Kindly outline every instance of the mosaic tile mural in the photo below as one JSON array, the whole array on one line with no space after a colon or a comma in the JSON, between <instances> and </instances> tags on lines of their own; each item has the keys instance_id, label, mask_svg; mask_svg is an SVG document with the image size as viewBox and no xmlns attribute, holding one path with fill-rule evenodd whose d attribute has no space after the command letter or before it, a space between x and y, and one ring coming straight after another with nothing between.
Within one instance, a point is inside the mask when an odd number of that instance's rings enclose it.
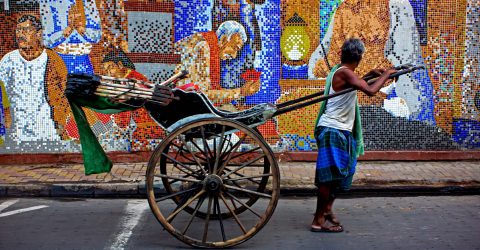
<instances>
[{"instance_id":1,"label":"mosaic tile mural","mask_svg":"<svg viewBox=\"0 0 480 250\"><path fill-rule=\"evenodd\" d=\"M279 103L295 99L321 90L330 67L340 62L339 49L345 38L360 37L366 45L366 53L357 73L361 75L374 68L384 68L407 63L424 65L426 69L402 76L395 85L373 97L359 94L367 150L459 150L480 149L480 2L475 0L162 0L4 0L0 2L0 78L1 84L0 153L78 152L80 148L78 131L67 101L63 94L68 73L82 73L141 79L158 84L180 70L187 69L191 75L177 84L199 88L219 108L227 110L243 110L264 102ZM104 148L109 151L131 151L152 150L166 134L143 109L112 115L102 114L86 109L87 121ZM276 117L258 128L275 150L302 151L316 150L313 128L319 105L314 105Z\"/></svg>"}]
</instances>

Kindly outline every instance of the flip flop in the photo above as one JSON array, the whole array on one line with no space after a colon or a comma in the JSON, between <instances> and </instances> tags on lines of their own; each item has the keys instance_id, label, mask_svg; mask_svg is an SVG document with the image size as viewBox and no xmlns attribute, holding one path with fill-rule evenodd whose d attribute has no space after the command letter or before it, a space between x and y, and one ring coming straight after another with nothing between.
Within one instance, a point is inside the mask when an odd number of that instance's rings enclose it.
<instances>
[{"instance_id":1,"label":"flip flop","mask_svg":"<svg viewBox=\"0 0 480 250\"><path fill-rule=\"evenodd\" d=\"M341 224L337 217L332 213L325 213L324 216L325 219L329 221L336 226L340 226Z\"/></svg>"},{"instance_id":2,"label":"flip flop","mask_svg":"<svg viewBox=\"0 0 480 250\"><path fill-rule=\"evenodd\" d=\"M321 227L311 226L310 230L313 232L321 232L334 233L338 233L343 232L343 227L339 225L335 225L330 227L319 226ZM331 229L334 228L337 227L337 229Z\"/></svg>"}]
</instances>

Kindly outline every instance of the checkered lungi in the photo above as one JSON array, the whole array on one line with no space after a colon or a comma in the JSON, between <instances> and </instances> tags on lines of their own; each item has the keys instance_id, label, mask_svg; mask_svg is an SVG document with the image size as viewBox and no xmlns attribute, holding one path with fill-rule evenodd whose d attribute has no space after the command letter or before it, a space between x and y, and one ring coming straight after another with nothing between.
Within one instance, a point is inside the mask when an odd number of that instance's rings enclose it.
<instances>
[{"instance_id":1,"label":"checkered lungi","mask_svg":"<svg viewBox=\"0 0 480 250\"><path fill-rule=\"evenodd\" d=\"M315 185L332 183L340 190L344 191L348 190L351 185L357 161L356 154L356 142L351 132L323 126L318 126L315 130L315 137L317 142L318 150L315 179Z\"/></svg>"}]
</instances>

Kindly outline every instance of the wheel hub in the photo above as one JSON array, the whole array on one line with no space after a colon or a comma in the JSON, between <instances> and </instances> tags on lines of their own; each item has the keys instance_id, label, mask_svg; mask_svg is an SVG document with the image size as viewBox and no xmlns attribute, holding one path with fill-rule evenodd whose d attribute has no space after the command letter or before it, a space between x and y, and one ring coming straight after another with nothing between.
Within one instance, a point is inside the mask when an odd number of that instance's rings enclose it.
<instances>
[{"instance_id":1,"label":"wheel hub","mask_svg":"<svg viewBox=\"0 0 480 250\"><path fill-rule=\"evenodd\" d=\"M217 175L212 174L207 176L206 177L204 181L204 185L206 189L207 192L213 193L218 192L223 185L222 179Z\"/></svg>"}]
</instances>

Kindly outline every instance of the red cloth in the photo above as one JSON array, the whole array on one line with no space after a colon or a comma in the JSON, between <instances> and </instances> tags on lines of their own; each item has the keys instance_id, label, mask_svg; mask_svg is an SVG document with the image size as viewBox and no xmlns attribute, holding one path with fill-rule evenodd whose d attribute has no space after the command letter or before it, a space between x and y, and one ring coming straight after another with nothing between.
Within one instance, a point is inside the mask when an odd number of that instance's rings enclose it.
<instances>
[{"instance_id":1,"label":"red cloth","mask_svg":"<svg viewBox=\"0 0 480 250\"><path fill-rule=\"evenodd\" d=\"M210 71L211 89L215 89L216 90L221 89L220 84L220 62L218 40L216 33L214 31L211 31L207 32L203 32L199 33L204 37L209 46L210 56Z\"/></svg>"},{"instance_id":2,"label":"red cloth","mask_svg":"<svg viewBox=\"0 0 480 250\"><path fill-rule=\"evenodd\" d=\"M189 83L178 87L177 88L185 91L189 90L187 91L197 90L198 92L199 88L198 85L193 83Z\"/></svg>"},{"instance_id":3,"label":"red cloth","mask_svg":"<svg viewBox=\"0 0 480 250\"><path fill-rule=\"evenodd\" d=\"M240 77L246 81L256 81L260 79L260 75L262 74L254 69L249 69L242 73Z\"/></svg>"},{"instance_id":4,"label":"red cloth","mask_svg":"<svg viewBox=\"0 0 480 250\"><path fill-rule=\"evenodd\" d=\"M139 81L149 82L148 78L142 74L134 70L130 70L128 74L127 74L125 78L132 79L141 80Z\"/></svg>"}]
</instances>

